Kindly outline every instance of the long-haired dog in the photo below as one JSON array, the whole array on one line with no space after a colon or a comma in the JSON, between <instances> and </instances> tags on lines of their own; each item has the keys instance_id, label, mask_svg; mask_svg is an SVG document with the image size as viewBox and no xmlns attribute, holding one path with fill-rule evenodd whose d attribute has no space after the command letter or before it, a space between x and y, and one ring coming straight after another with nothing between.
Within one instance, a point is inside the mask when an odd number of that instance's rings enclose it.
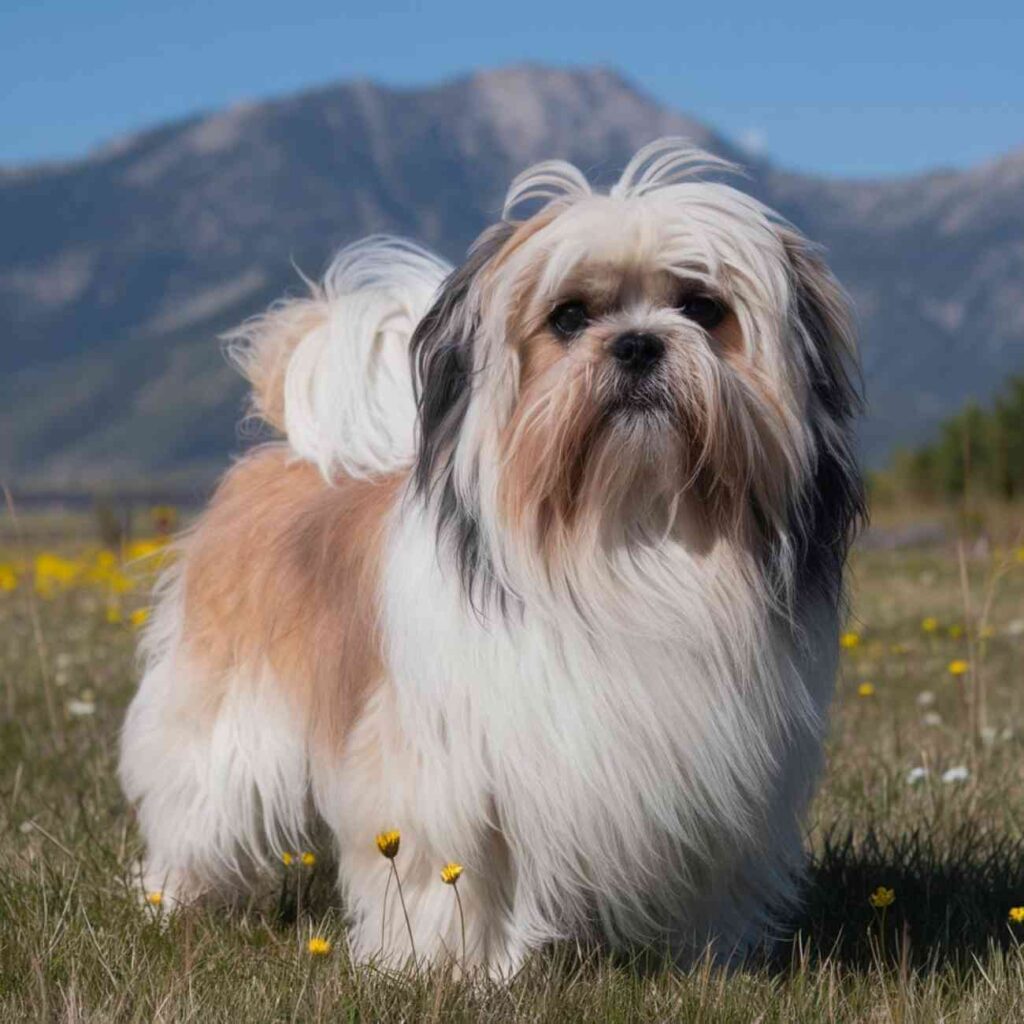
<instances>
[{"instance_id":1,"label":"long-haired dog","mask_svg":"<svg viewBox=\"0 0 1024 1024\"><path fill-rule=\"evenodd\" d=\"M234 335L232 349L254 389L254 410L287 438L252 450L228 472L206 512L183 540L143 644L145 674L124 726L120 774L145 838L144 884L174 903L247 883L318 818L333 832L355 955L400 963L412 954L435 961L466 948L469 962L507 974L532 947L567 935L616 947L660 946L682 963L708 948L727 961L763 944L796 897L802 861L801 821L814 787L836 668L846 554L864 504L853 449L857 367L845 298L813 246L766 206L704 173L724 169L716 159L669 138L640 150L608 194L597 194L573 165L555 161L530 168L512 184L504 212L455 271L413 244L377 237L343 251L310 297L277 305ZM387 828L402 833L398 862L409 923L396 899L374 837ZM438 869L457 860L465 925Z\"/></svg>"}]
</instances>

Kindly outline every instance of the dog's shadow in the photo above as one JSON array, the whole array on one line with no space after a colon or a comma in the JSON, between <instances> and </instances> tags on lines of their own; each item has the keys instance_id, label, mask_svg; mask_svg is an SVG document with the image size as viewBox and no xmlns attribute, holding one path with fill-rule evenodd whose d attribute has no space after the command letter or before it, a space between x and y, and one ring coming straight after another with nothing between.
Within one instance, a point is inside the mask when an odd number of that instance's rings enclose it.
<instances>
[{"instance_id":1,"label":"dog's shadow","mask_svg":"<svg viewBox=\"0 0 1024 1024\"><path fill-rule=\"evenodd\" d=\"M972 824L939 837L919 830L889 837L870 831L863 835L834 831L825 835L811 861L800 909L791 922L789 936L777 946L771 961L776 969L785 970L806 957L827 958L851 970L870 970L882 963L913 969L968 968L994 948L1010 949L1024 938L1024 924L1014 923L1009 911L1024 902L1024 839L987 832ZM873 902L871 897L881 888L891 891Z\"/></svg>"},{"instance_id":2,"label":"dog's shadow","mask_svg":"<svg viewBox=\"0 0 1024 1024\"><path fill-rule=\"evenodd\" d=\"M825 959L843 968L861 972L877 970L881 963L903 970L942 969L968 970L994 948L1011 949L1024 939L1024 923L1014 923L1009 912L1014 906L1024 906L1024 839L984 831L976 826L966 826L939 837L921 830L894 835L832 831L821 838L811 859L800 906L768 957L754 957L746 966L783 974ZM329 855L318 861L315 871L287 871L277 897L276 920L288 926L299 916L317 917L338 908L334 887L335 869ZM664 959L648 953L611 957L619 969L647 974L665 967ZM566 969L605 957L596 947L559 948L554 957ZM892 903L875 907L870 898L880 887L892 891Z\"/></svg>"}]
</instances>

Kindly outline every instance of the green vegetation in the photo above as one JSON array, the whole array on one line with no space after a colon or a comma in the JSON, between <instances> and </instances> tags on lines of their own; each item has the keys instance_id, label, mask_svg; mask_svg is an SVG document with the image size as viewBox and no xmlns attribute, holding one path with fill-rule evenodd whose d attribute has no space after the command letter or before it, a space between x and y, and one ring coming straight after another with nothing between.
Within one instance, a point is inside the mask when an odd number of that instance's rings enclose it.
<instances>
[{"instance_id":1,"label":"green vegetation","mask_svg":"<svg viewBox=\"0 0 1024 1024\"><path fill-rule=\"evenodd\" d=\"M904 452L895 456L888 472L883 474L884 486L907 491L915 498L927 500L956 498L977 493L1000 500L1014 500L1024 496L1024 376L1012 378L989 410L970 405L944 423L935 442L912 452Z\"/></svg>"},{"instance_id":2,"label":"green vegetation","mask_svg":"<svg viewBox=\"0 0 1024 1024\"><path fill-rule=\"evenodd\" d=\"M533 1021L936 1022L1003 1022L1024 1019L1024 926L1010 912L1024 903L1024 553L1009 546L961 557L953 547L921 552L858 552L853 571L853 614L846 637L825 781L807 831L811 863L805 906L774 960L729 974L704 965L686 972L622 962L565 948L535 956L511 986L457 980L450 971L398 976L349 964L327 845L315 847L315 863L283 863L264 894L232 910L202 905L171 916L159 905L141 906L129 879L140 845L115 779L117 730L134 685L132 650L146 595L110 557L76 547L54 551L0 550L0 1020L89 1022L214 1021ZM891 905L871 905L878 887L894 890Z\"/></svg>"}]
</instances>

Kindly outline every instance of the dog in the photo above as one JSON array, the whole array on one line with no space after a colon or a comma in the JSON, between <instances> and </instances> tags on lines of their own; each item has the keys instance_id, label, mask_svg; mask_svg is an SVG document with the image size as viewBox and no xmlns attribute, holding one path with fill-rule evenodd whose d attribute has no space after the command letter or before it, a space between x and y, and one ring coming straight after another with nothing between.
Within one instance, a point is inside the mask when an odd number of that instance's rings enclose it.
<instances>
[{"instance_id":1,"label":"dog","mask_svg":"<svg viewBox=\"0 0 1024 1024\"><path fill-rule=\"evenodd\" d=\"M320 820L332 833L354 957L396 964L466 957L466 966L508 976L532 949L566 937L615 949L660 948L681 965L707 954L730 964L773 942L798 897L803 860L801 823L818 778L844 607L844 564L865 506L855 449L859 373L848 303L817 249L776 213L722 180L730 166L676 138L643 147L608 193L596 192L577 168L558 160L535 165L512 182L501 220L482 234L457 270L410 242L378 236L344 249L308 297L282 302L229 336L227 348L253 387L253 412L284 436L253 449L229 470L162 581L141 650L145 670L123 731L119 772L145 841L143 885L171 907L209 894L244 891ZM374 837L392 829L402 901ZM449 861L462 865L457 904L438 872Z\"/></svg>"}]
</instances>

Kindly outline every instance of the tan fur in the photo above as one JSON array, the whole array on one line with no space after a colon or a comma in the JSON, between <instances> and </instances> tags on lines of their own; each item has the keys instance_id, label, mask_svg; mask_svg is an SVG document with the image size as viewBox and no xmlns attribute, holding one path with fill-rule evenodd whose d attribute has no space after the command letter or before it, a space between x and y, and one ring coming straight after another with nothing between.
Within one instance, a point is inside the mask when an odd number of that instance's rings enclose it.
<instances>
[{"instance_id":1,"label":"tan fur","mask_svg":"<svg viewBox=\"0 0 1024 1024\"><path fill-rule=\"evenodd\" d=\"M388 517L397 499L402 476L371 480L342 479L329 487L310 463L288 460L286 448L275 445L256 450L228 473L209 507L185 543L185 632L190 654L210 681L209 703L217 703L228 680L267 665L313 727L316 738L335 747L344 741L369 692L383 680L379 617L380 562Z\"/></svg>"},{"instance_id":2,"label":"tan fur","mask_svg":"<svg viewBox=\"0 0 1024 1024\"><path fill-rule=\"evenodd\" d=\"M311 298L290 300L278 303L265 314L249 321L236 332L227 336L231 357L252 386L251 407L253 413L281 432L285 432L284 382L289 361L298 343L326 323L329 310L322 296L315 292Z\"/></svg>"},{"instance_id":3,"label":"tan fur","mask_svg":"<svg viewBox=\"0 0 1024 1024\"><path fill-rule=\"evenodd\" d=\"M501 505L511 530L530 533L551 560L558 550L573 543L573 535L589 525L579 517L588 508L596 522L603 494L611 493L610 478L622 472L615 450L607 450L606 423L596 391L611 359L609 348L619 330L612 325L618 318L627 327L631 308L646 308L652 312L676 306L682 288L678 278L664 270L635 263L629 253L621 261L585 261L562 283L558 299L542 302L537 296L536 269L518 282L518 297L507 334L519 357L519 394L515 409L502 437L506 461L502 481ZM593 316L613 318L606 327L592 327L568 343L554 335L546 319L557 302L582 300ZM679 410L684 436L680 438L680 483L691 473L712 426L699 410ZM745 363L745 345L738 318L731 311L711 333L724 358L735 364ZM518 231L505 247L518 247L547 223L534 224L531 220ZM508 255L504 249L494 262L503 263ZM685 449L697 449L687 457Z\"/></svg>"}]
</instances>

